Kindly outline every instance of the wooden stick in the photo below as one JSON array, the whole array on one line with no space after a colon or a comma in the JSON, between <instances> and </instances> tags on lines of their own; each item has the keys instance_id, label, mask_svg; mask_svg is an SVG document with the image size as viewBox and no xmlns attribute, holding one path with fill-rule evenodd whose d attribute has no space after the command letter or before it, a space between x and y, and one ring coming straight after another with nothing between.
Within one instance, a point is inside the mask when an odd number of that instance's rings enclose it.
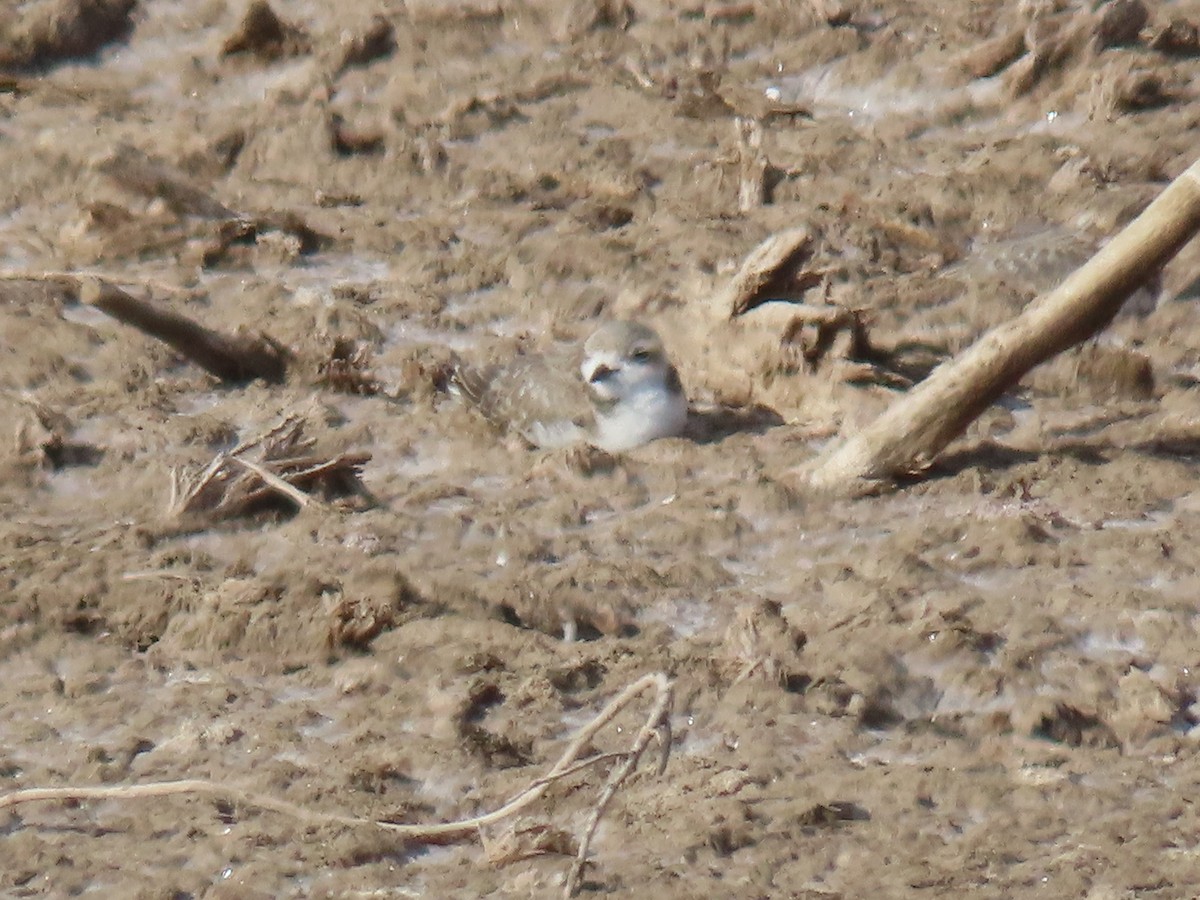
<instances>
[{"instance_id":1,"label":"wooden stick","mask_svg":"<svg viewBox=\"0 0 1200 900\"><path fill-rule=\"evenodd\" d=\"M1115 316L1125 299L1178 252L1200 229L1200 159L1174 180L1146 210L1056 290L1033 301L1018 317L990 331L956 359L937 367L933 374L864 429L846 437L797 473L812 487L855 492L926 468L947 444L1035 366L1104 329Z\"/></svg>"},{"instance_id":2,"label":"wooden stick","mask_svg":"<svg viewBox=\"0 0 1200 900\"><path fill-rule=\"evenodd\" d=\"M281 381L286 374L287 350L266 335L224 334L205 327L182 315L162 308L148 301L136 298L109 282L91 277L78 278L81 301L102 311L116 319L166 343L189 360L223 381L243 382L259 378L269 381Z\"/></svg>"}]
</instances>

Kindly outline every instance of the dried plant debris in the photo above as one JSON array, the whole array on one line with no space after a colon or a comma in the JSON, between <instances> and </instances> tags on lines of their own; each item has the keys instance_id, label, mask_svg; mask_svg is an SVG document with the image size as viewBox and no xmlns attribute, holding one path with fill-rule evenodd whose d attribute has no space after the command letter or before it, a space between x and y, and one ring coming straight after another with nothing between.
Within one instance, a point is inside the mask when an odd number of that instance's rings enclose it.
<instances>
[{"instance_id":1,"label":"dried plant debris","mask_svg":"<svg viewBox=\"0 0 1200 900\"><path fill-rule=\"evenodd\" d=\"M302 29L281 19L265 0L255 0L249 7L243 20L237 30L224 42L221 55L226 57L243 54L252 56L263 62L272 62L285 58L311 53L312 43L309 37Z\"/></svg>"},{"instance_id":2,"label":"dried plant debris","mask_svg":"<svg viewBox=\"0 0 1200 900\"><path fill-rule=\"evenodd\" d=\"M66 415L43 404L30 396L23 396L19 398L29 411L29 416L18 423L15 436L15 448L18 461L39 468L57 470L72 466L96 465L105 454L102 449L91 444L72 440L73 427Z\"/></svg>"},{"instance_id":3,"label":"dried plant debris","mask_svg":"<svg viewBox=\"0 0 1200 900\"><path fill-rule=\"evenodd\" d=\"M367 155L383 153L385 147L385 135L381 129L374 127L349 124L341 113L331 112L327 124L332 149L340 156Z\"/></svg>"},{"instance_id":4,"label":"dried plant debris","mask_svg":"<svg viewBox=\"0 0 1200 900\"><path fill-rule=\"evenodd\" d=\"M718 402L710 404L694 404L689 412L689 419L686 435L693 441L699 444L717 443L734 435L751 433L760 434L768 430L785 424L785 419L775 410L763 404L743 402L736 404Z\"/></svg>"},{"instance_id":5,"label":"dried plant debris","mask_svg":"<svg viewBox=\"0 0 1200 900\"><path fill-rule=\"evenodd\" d=\"M511 566L498 573L484 601L497 617L517 627L533 629L568 641L593 640L605 635L623 636L637 632L636 618L639 607L664 586L664 577L649 565L631 564L620 566L599 565L575 559L562 561L531 579L527 571ZM528 559L546 559L553 551L544 546L521 547L517 541L502 547L498 551L507 556L520 555Z\"/></svg>"},{"instance_id":6,"label":"dried plant debris","mask_svg":"<svg viewBox=\"0 0 1200 900\"><path fill-rule=\"evenodd\" d=\"M634 6L626 0L576 0L563 5L563 14L556 32L564 40L576 40L591 32L604 29L612 29L626 31L634 24L636 17Z\"/></svg>"},{"instance_id":7,"label":"dried plant debris","mask_svg":"<svg viewBox=\"0 0 1200 900\"><path fill-rule=\"evenodd\" d=\"M738 608L725 636L722 666L736 683L751 678L757 678L790 690L802 690L811 680L803 671L800 660L801 652L807 640L805 633L793 627L784 616L780 604L769 599L745 603Z\"/></svg>"},{"instance_id":8,"label":"dried plant debris","mask_svg":"<svg viewBox=\"0 0 1200 900\"><path fill-rule=\"evenodd\" d=\"M852 24L855 11L854 5L846 0L810 0L810 4L817 15L831 27L842 27Z\"/></svg>"},{"instance_id":9,"label":"dried plant debris","mask_svg":"<svg viewBox=\"0 0 1200 900\"><path fill-rule=\"evenodd\" d=\"M328 246L332 239L310 227L299 214L287 210L253 214L234 210L221 203L204 187L197 184L170 164L154 158L134 147L121 144L95 168L124 190L148 200L158 201L178 218L174 223L163 222L161 213L155 218L151 211L119 210L116 220L92 210L92 223L102 227L107 225L117 239L127 244L130 226L147 217L154 218L145 240L148 249L165 253L171 244L199 244L199 262L208 268L224 261L237 245L253 245L275 234L294 245L296 255L307 255Z\"/></svg>"},{"instance_id":10,"label":"dried plant debris","mask_svg":"<svg viewBox=\"0 0 1200 900\"><path fill-rule=\"evenodd\" d=\"M1181 17L1175 17L1154 32L1149 41L1149 46L1156 51L1171 55L1190 57L1200 55L1200 28L1196 23Z\"/></svg>"},{"instance_id":11,"label":"dried plant debris","mask_svg":"<svg viewBox=\"0 0 1200 900\"><path fill-rule=\"evenodd\" d=\"M1156 385L1153 367L1149 356L1133 348L1117 345L1089 344L1050 363L1034 376L1032 384L1041 391L1063 394L1070 392L1077 392L1099 403L1110 401L1150 401L1156 396Z\"/></svg>"},{"instance_id":12,"label":"dried plant debris","mask_svg":"<svg viewBox=\"0 0 1200 900\"><path fill-rule=\"evenodd\" d=\"M6 9L0 12L0 69L41 69L65 60L89 57L108 43L125 38L133 28L132 13L137 4L136 0L36 0L36 2L6 4Z\"/></svg>"},{"instance_id":13,"label":"dried plant debris","mask_svg":"<svg viewBox=\"0 0 1200 900\"><path fill-rule=\"evenodd\" d=\"M1137 43L1141 31L1149 21L1149 11L1143 0L1111 0L1095 7L1092 20L1094 37L1101 47L1123 46Z\"/></svg>"},{"instance_id":14,"label":"dried plant debris","mask_svg":"<svg viewBox=\"0 0 1200 900\"><path fill-rule=\"evenodd\" d=\"M726 61L715 54L708 54L702 57L689 59L683 66L676 63L673 58L626 58L615 75L629 85L654 96L674 101L677 114L685 118L714 119L725 117L740 117L764 123L774 119L811 118L811 109L806 105L788 102L749 88L735 81L725 82Z\"/></svg>"},{"instance_id":15,"label":"dried plant debris","mask_svg":"<svg viewBox=\"0 0 1200 900\"><path fill-rule=\"evenodd\" d=\"M217 219L235 218L236 214L217 200L207 191L167 164L153 158L133 146L121 144L108 156L97 163L96 169L127 191L149 198L157 198L178 215Z\"/></svg>"},{"instance_id":16,"label":"dried plant debris","mask_svg":"<svg viewBox=\"0 0 1200 900\"><path fill-rule=\"evenodd\" d=\"M332 244L332 239L310 227L299 214L289 210L284 210L264 214L251 218L242 217L222 222L215 237L206 244L201 255L201 264L207 268L224 262L237 246L254 246L273 239L277 239L287 244L292 256L306 256Z\"/></svg>"},{"instance_id":17,"label":"dried plant debris","mask_svg":"<svg viewBox=\"0 0 1200 900\"><path fill-rule=\"evenodd\" d=\"M596 798L577 846L571 839L543 826L516 826L516 842L504 840L488 855L497 865L547 853L563 853L576 845L575 860L565 880L563 896L570 899L579 893L591 843L601 820L620 788L630 779L652 742L658 743L657 775L664 775L671 747L670 715L673 704L673 685L664 674L655 672L629 685L577 734L553 767L497 810L454 822L426 825L357 817L343 813L311 810L268 795L247 792L222 781L193 779L125 785L43 788L9 791L0 797L0 810L33 802L159 798L174 795L201 795L217 800L219 807L244 806L262 808L311 826L370 828L414 844L442 844L483 835L482 829L516 815L540 798L549 786L583 771L613 763L604 785ZM656 696L648 716L626 750L581 756L594 748L596 735L636 698L652 689ZM495 703L504 698L493 685L481 684L469 699L467 708Z\"/></svg>"},{"instance_id":18,"label":"dried plant debris","mask_svg":"<svg viewBox=\"0 0 1200 900\"><path fill-rule=\"evenodd\" d=\"M1110 122L1124 114L1167 106L1176 99L1159 74L1123 63L1106 67L1095 79L1088 100L1088 114L1090 119L1101 119Z\"/></svg>"},{"instance_id":19,"label":"dried plant debris","mask_svg":"<svg viewBox=\"0 0 1200 900\"><path fill-rule=\"evenodd\" d=\"M357 573L344 584L332 584L323 591L329 616L328 642L330 649L341 647L364 649L381 633L395 627L411 617L411 610L423 602L419 593L401 573L393 571L381 571L373 573Z\"/></svg>"},{"instance_id":20,"label":"dried plant debris","mask_svg":"<svg viewBox=\"0 0 1200 900\"><path fill-rule=\"evenodd\" d=\"M787 311L778 339L778 356L768 361L769 370L785 374L831 370L836 380L851 383L868 383L903 389L923 379L946 356L943 350L921 342L901 343L886 349L873 343L869 332L870 318L866 310L831 302L831 278L837 273L834 264L820 265L813 260L819 255L829 259L829 252L818 253L817 243L806 229L791 229L768 238L752 250L729 284L715 295L711 305L716 315L735 320L769 303ZM822 289L822 303L804 303L799 299L819 284Z\"/></svg>"},{"instance_id":21,"label":"dried plant debris","mask_svg":"<svg viewBox=\"0 0 1200 900\"><path fill-rule=\"evenodd\" d=\"M355 496L370 503L370 495L361 481L362 467L372 458L369 453L345 453L326 455L314 452L315 442L303 436L304 420L298 417L290 417L262 435L242 443L230 451L221 453L202 471L188 475L176 470L172 472L172 493L169 510L176 520L198 517L217 522L250 515L269 507L303 508L326 498Z\"/></svg>"},{"instance_id":22,"label":"dried plant debris","mask_svg":"<svg viewBox=\"0 0 1200 900\"><path fill-rule=\"evenodd\" d=\"M831 828L850 821L868 821L870 817L869 810L851 801L834 800L828 803L817 804L794 818L793 824L806 831L823 828Z\"/></svg>"},{"instance_id":23,"label":"dried plant debris","mask_svg":"<svg viewBox=\"0 0 1200 900\"><path fill-rule=\"evenodd\" d=\"M381 385L370 369L371 355L369 349L361 343L345 337L335 339L328 359L319 365L319 383L337 392L362 395L373 395L379 392Z\"/></svg>"},{"instance_id":24,"label":"dried plant debris","mask_svg":"<svg viewBox=\"0 0 1200 900\"><path fill-rule=\"evenodd\" d=\"M894 387L908 387L927 375L932 366L906 371L906 367L891 365L893 354L873 346L868 331L869 318L865 310L847 308L831 305L821 306L795 305L795 314L780 336L780 368L786 372L815 372L834 364L839 367L840 381L876 383Z\"/></svg>"},{"instance_id":25,"label":"dried plant debris","mask_svg":"<svg viewBox=\"0 0 1200 900\"><path fill-rule=\"evenodd\" d=\"M507 825L498 835L490 836L480 832L485 854L489 863L498 868L526 860L549 855L556 855L572 857L578 853L578 842L566 831L543 822L522 818Z\"/></svg>"},{"instance_id":26,"label":"dried plant debris","mask_svg":"<svg viewBox=\"0 0 1200 900\"><path fill-rule=\"evenodd\" d=\"M995 75L1014 63L1026 53L1025 31L1023 27L1014 27L973 47L960 58L959 64L972 78L983 78Z\"/></svg>"},{"instance_id":27,"label":"dried plant debris","mask_svg":"<svg viewBox=\"0 0 1200 900\"><path fill-rule=\"evenodd\" d=\"M1037 738L1074 747L1114 748L1120 745L1112 729L1093 709L1082 709L1070 703L1050 697L1046 697L1015 715L1014 726Z\"/></svg>"},{"instance_id":28,"label":"dried plant debris","mask_svg":"<svg viewBox=\"0 0 1200 900\"><path fill-rule=\"evenodd\" d=\"M341 55L336 72L340 74L351 67L364 66L374 61L390 56L396 49L396 41L395 28L389 20L377 14L363 32L348 34L342 38Z\"/></svg>"},{"instance_id":29,"label":"dried plant debris","mask_svg":"<svg viewBox=\"0 0 1200 900\"><path fill-rule=\"evenodd\" d=\"M1147 6L1140 0L1112 0L1101 4L1070 4L1059 6L1035 3L1020 4L1018 8L1022 18L966 53L959 63L972 77L981 78L1003 73L1005 85L1011 97L1019 97L1029 93L1055 71L1081 66L1094 67L1094 57L1106 49L1140 44L1150 16ZM1149 36L1148 46L1166 53L1188 53L1189 41L1194 41L1194 25L1178 19Z\"/></svg>"},{"instance_id":30,"label":"dried plant debris","mask_svg":"<svg viewBox=\"0 0 1200 900\"><path fill-rule=\"evenodd\" d=\"M237 384L258 378L272 382L282 382L293 353L269 335L251 334L242 329L226 332L211 329L169 308L160 301L140 298L111 282L92 276L80 277L49 272L41 276L0 276L0 304L65 307L80 304L91 306L113 318L167 344L186 359L224 382Z\"/></svg>"},{"instance_id":31,"label":"dried plant debris","mask_svg":"<svg viewBox=\"0 0 1200 900\"><path fill-rule=\"evenodd\" d=\"M9 275L0 275L0 305L10 305L29 308L47 307L59 309L78 302L79 293L78 280L72 277Z\"/></svg>"},{"instance_id":32,"label":"dried plant debris","mask_svg":"<svg viewBox=\"0 0 1200 900\"><path fill-rule=\"evenodd\" d=\"M482 675L472 681L465 696L460 697L454 717L457 730L467 748L491 768L510 768L529 764L532 760L532 742L523 736L509 737L506 733L488 728L484 723L489 710L505 702L506 696L492 676Z\"/></svg>"},{"instance_id":33,"label":"dried plant debris","mask_svg":"<svg viewBox=\"0 0 1200 900\"><path fill-rule=\"evenodd\" d=\"M738 208L740 212L746 212L773 203L775 187L784 179L784 171L771 163L763 148L763 131L761 123L757 120L737 117L735 121L735 129L738 145L734 160L738 170Z\"/></svg>"}]
</instances>

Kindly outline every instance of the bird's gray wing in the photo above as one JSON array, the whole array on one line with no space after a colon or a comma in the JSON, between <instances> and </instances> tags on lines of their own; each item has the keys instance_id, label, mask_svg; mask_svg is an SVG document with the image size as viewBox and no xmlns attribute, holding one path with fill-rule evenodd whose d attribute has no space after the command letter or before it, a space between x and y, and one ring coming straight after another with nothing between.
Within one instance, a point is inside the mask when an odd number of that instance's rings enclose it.
<instances>
[{"instance_id":1,"label":"bird's gray wing","mask_svg":"<svg viewBox=\"0 0 1200 900\"><path fill-rule=\"evenodd\" d=\"M541 447L557 447L577 442L584 438L591 421L589 402L582 381L569 361L550 361L537 354L520 356L505 364L477 368L459 365L452 378L461 395L475 406L486 419L502 430L516 432L533 445Z\"/></svg>"}]
</instances>

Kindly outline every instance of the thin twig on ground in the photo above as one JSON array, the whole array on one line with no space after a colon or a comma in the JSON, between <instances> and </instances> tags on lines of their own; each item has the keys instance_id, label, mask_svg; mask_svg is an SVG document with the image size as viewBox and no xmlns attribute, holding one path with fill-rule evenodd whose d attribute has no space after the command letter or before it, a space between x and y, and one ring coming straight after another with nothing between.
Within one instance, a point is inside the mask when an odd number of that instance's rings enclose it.
<instances>
[{"instance_id":1,"label":"thin twig on ground","mask_svg":"<svg viewBox=\"0 0 1200 900\"><path fill-rule=\"evenodd\" d=\"M300 508L307 507L312 502L312 498L286 481L257 463L243 457L227 457L232 462L240 465L260 478L266 486L294 502Z\"/></svg>"},{"instance_id":2,"label":"thin twig on ground","mask_svg":"<svg viewBox=\"0 0 1200 900\"><path fill-rule=\"evenodd\" d=\"M617 790L628 779L653 738L658 736L661 746L658 774L664 772L670 748L669 718L672 702L672 684L665 674L654 672L630 684L575 736L551 769L497 809L489 813L452 822L436 824L402 824L337 813L318 812L274 797L243 790L223 782L195 779L127 785L19 789L0 796L0 810L34 802L144 799L189 794L201 795L270 811L313 825L365 826L380 829L412 843L441 843L448 839L474 836L480 828L511 817L536 801L550 785L590 766L620 758L624 760L609 779L595 807L577 858L566 883L565 897L575 896L590 843L598 822ZM630 749L621 754L604 753L579 761L580 755L593 738L638 696L649 691L654 693L653 704Z\"/></svg>"},{"instance_id":3,"label":"thin twig on ground","mask_svg":"<svg viewBox=\"0 0 1200 900\"><path fill-rule=\"evenodd\" d=\"M661 775L665 770L668 759L671 739L669 718L670 696L670 687L664 676L659 675L660 683L654 684L659 690L659 696L655 708L640 730L624 760L611 774L594 808L566 882L564 895L568 898L575 896L579 889L590 846L600 821L620 786L630 777L653 738L657 737L660 743L660 755L657 773ZM633 689L639 687L640 682L627 689L626 694L633 696Z\"/></svg>"}]
</instances>

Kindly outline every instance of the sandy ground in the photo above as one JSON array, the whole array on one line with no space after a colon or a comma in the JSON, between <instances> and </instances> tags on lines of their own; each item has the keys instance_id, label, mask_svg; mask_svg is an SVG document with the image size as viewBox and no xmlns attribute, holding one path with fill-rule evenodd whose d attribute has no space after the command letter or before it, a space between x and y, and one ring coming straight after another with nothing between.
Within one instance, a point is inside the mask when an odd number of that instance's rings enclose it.
<instances>
[{"instance_id":1,"label":"sandy ground","mask_svg":"<svg viewBox=\"0 0 1200 900\"><path fill-rule=\"evenodd\" d=\"M0 265L8 276L93 273L218 329L264 331L295 354L283 383L220 384L162 344L97 312L51 281L0 283L0 617L0 790L206 778L317 810L403 822L440 822L492 809L539 776L604 703L647 672L674 679L671 760L660 777L648 757L616 796L593 844L585 895L683 897L1193 897L1200 894L1200 618L1199 246L1185 249L1139 306L1091 344L1048 365L979 422L924 479L895 493L855 500L808 496L787 486L787 471L900 395L906 378L832 354L814 366L778 338L791 312L775 303L731 326L711 301L761 239L801 225L817 239L832 302L865 310L874 343L939 359L960 349L1072 268L1192 162L1200 144L1200 3L830 2L286 2L245 29L242 3L110 0L19 4L0 15ZM0 893L14 897L556 896L605 775L594 768L555 785L517 820L448 846L414 846L368 828L316 825L251 806L188 797L31 804L0 813ZM611 316L637 316L659 328L697 406L741 411L754 426L656 443L620 456L532 449L492 429L444 391L446 365L526 348L564 349ZM317 454L366 453L361 495L219 519L170 515L171 482L293 416ZM595 753L624 750L645 714L642 701L593 741ZM131 178L128 160L147 157L164 179Z\"/></svg>"}]
</instances>

